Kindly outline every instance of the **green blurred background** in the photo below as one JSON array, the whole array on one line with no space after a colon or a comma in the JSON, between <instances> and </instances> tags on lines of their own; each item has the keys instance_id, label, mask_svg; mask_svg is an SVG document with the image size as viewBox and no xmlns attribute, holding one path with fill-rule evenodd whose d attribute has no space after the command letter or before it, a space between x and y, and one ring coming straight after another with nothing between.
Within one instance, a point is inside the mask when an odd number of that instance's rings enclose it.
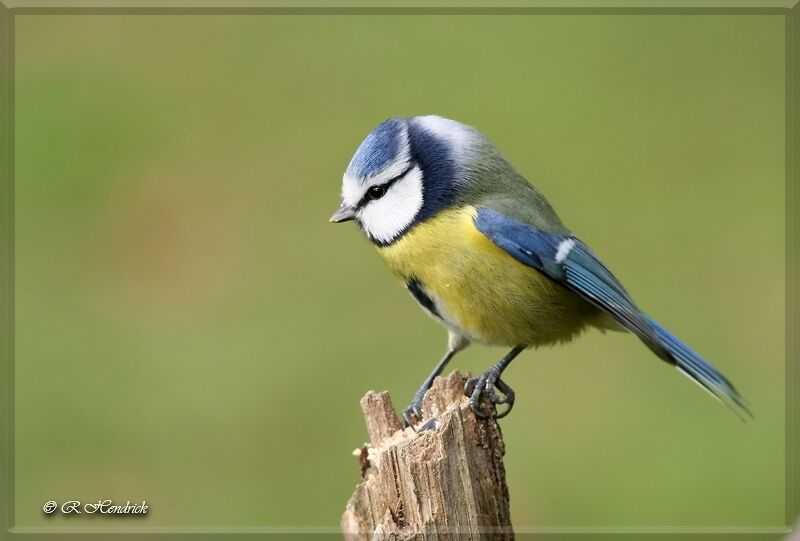
<instances>
[{"instance_id":1,"label":"green blurred background","mask_svg":"<svg viewBox=\"0 0 800 541\"><path fill-rule=\"evenodd\" d=\"M525 352L506 376L519 395L514 413L503 421L514 525L779 525L784 521L784 29L782 16L532 15L528 16L232 15L153 16L21 15L16 16L16 449L16 525L66 524L64 517L43 517L45 500L146 499L152 508L147 526L335 526L359 476L351 451L367 438L357 401L367 389L389 389L401 408L444 350L445 332L423 314L352 225L332 226L326 219L337 205L342 172L360 141L379 121L394 115L439 114L477 126L548 196L564 221L605 259L643 307L710 359L734 381L752 404L756 420L745 424L658 360L632 336L591 332L569 346ZM453 366L480 372L505 352L476 345L459 356Z\"/></svg>"}]
</instances>

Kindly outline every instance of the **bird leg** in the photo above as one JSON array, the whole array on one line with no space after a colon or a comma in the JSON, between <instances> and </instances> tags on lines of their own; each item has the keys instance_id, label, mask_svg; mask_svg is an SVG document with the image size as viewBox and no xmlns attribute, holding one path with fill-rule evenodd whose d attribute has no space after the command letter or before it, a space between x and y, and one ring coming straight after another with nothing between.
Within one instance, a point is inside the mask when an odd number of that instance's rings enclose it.
<instances>
[{"instance_id":1,"label":"bird leg","mask_svg":"<svg viewBox=\"0 0 800 541\"><path fill-rule=\"evenodd\" d=\"M431 387L435 378L439 376L453 356L454 356L457 350L450 348L439 361L433 370L425 380L415 394L410 404L401 411L405 426L413 426L413 418L415 417L417 421L422 421L422 404L425 394Z\"/></svg>"},{"instance_id":2,"label":"bird leg","mask_svg":"<svg viewBox=\"0 0 800 541\"><path fill-rule=\"evenodd\" d=\"M483 393L493 405L506 404L507 408L499 414L493 416L498 419L506 416L513 408L515 397L513 389L500 379L502 373L516 356L526 348L517 345L497 363L491 367L484 373L467 381L464 390L469 397L469 404L474 413L480 417L485 418L489 416L480 409L480 398ZM502 393L502 397L497 396L495 387Z\"/></svg>"}]
</instances>

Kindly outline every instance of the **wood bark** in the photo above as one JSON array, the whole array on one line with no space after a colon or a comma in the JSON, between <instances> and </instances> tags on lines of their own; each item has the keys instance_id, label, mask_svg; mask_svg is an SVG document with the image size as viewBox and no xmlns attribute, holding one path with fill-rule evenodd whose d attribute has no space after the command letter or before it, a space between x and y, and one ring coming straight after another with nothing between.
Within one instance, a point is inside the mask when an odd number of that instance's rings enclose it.
<instances>
[{"instance_id":1,"label":"wood bark","mask_svg":"<svg viewBox=\"0 0 800 541\"><path fill-rule=\"evenodd\" d=\"M371 442L356 451L360 459L362 479L348 503L341 521L342 532L347 540L386 539L408 540L487 539L513 539L509 510L509 497L502 458L505 450L500 428L494 418L480 418L470 409L464 393L465 377L456 371L443 378L437 378L423 401L423 423L413 428L403 428L387 392L377 393L370 391L360 400ZM493 407L486 400L484 412Z\"/></svg>"}]
</instances>

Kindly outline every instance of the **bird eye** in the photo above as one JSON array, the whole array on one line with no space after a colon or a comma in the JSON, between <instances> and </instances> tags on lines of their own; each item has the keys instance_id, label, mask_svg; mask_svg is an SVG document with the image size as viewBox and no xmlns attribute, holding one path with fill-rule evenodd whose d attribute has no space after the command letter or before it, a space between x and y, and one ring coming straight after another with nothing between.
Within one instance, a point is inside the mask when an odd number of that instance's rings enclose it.
<instances>
[{"instance_id":1,"label":"bird eye","mask_svg":"<svg viewBox=\"0 0 800 541\"><path fill-rule=\"evenodd\" d=\"M369 188L367 192L369 199L374 200L379 199L385 195L386 191L386 187L383 185L376 185Z\"/></svg>"}]
</instances>

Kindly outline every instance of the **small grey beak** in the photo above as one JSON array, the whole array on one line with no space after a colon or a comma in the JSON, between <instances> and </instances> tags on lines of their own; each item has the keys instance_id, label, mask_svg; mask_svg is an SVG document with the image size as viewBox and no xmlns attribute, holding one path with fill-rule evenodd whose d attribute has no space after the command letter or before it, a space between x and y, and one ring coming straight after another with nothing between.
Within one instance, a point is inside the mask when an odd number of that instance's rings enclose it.
<instances>
[{"instance_id":1,"label":"small grey beak","mask_svg":"<svg viewBox=\"0 0 800 541\"><path fill-rule=\"evenodd\" d=\"M332 215L329 221L333 223L339 223L349 221L355 219L356 215L355 210L350 206L342 203Z\"/></svg>"}]
</instances>

